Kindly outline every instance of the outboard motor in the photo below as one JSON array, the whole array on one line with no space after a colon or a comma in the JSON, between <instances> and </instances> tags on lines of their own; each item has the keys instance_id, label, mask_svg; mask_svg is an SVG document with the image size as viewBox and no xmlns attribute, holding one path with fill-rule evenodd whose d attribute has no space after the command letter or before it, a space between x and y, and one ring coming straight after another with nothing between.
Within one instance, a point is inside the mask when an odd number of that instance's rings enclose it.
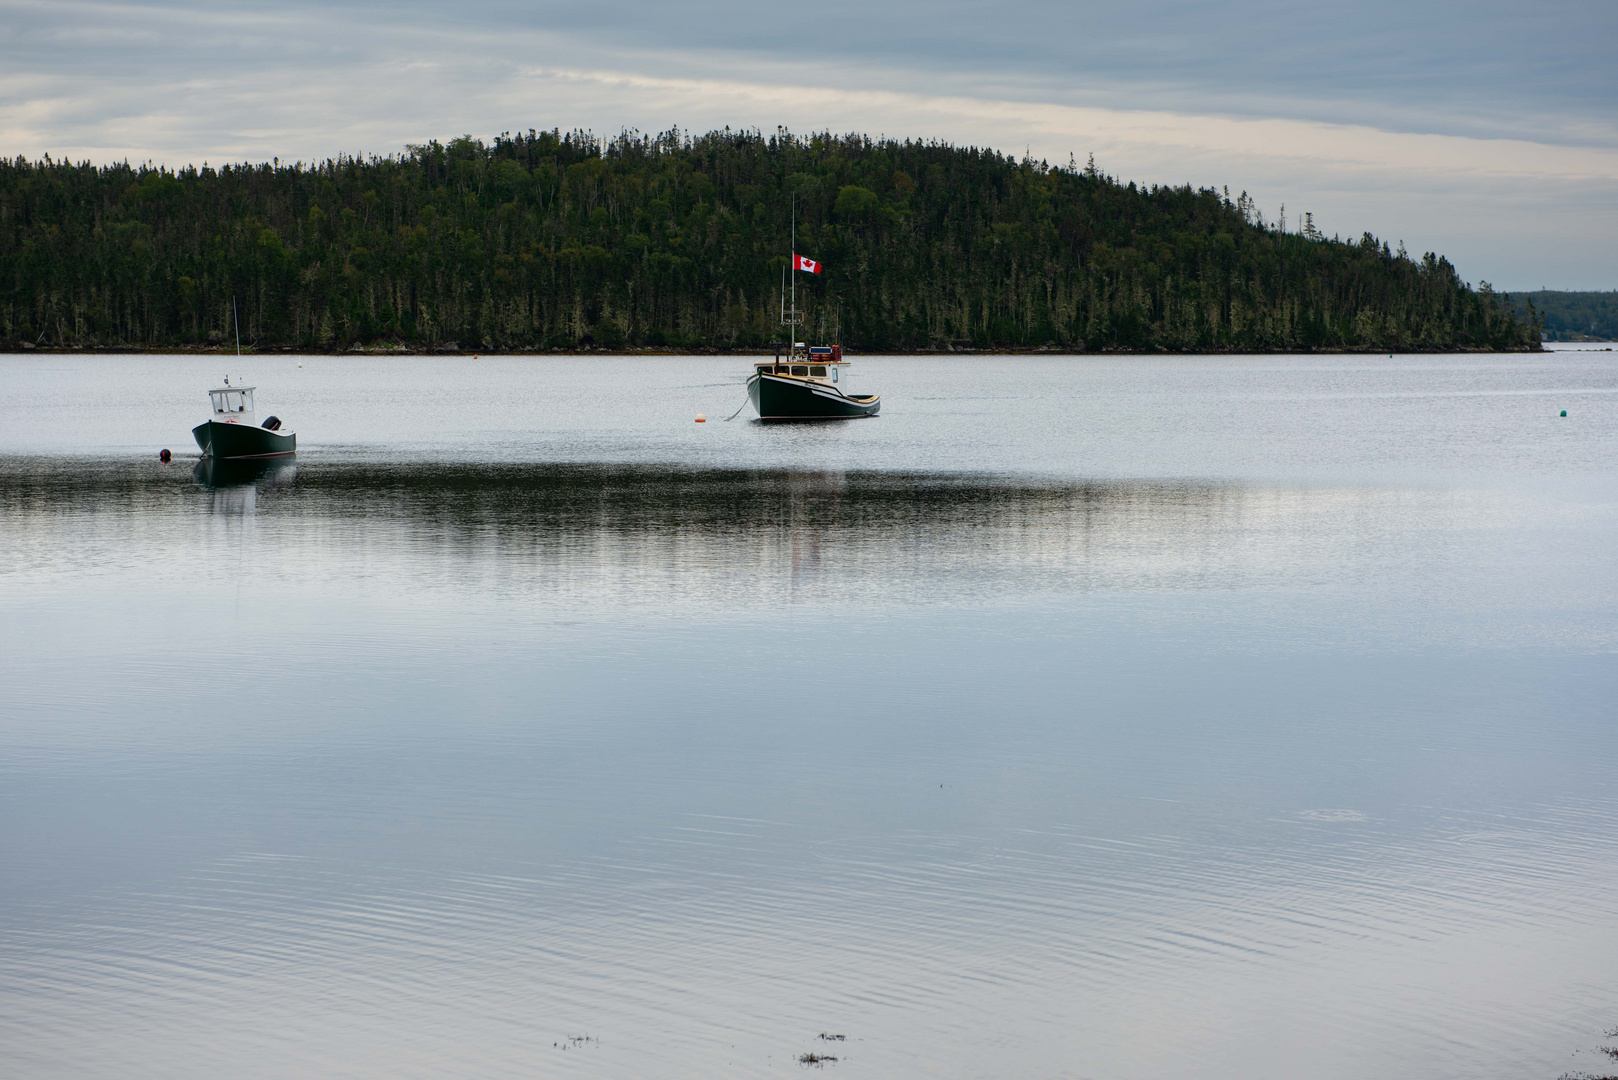
<instances>
[{"instance_id":1,"label":"outboard motor","mask_svg":"<svg viewBox=\"0 0 1618 1080\"><path fill-rule=\"evenodd\" d=\"M261 424L262 428L271 431L277 431L281 426L281 422L277 416L271 415Z\"/></svg>"}]
</instances>

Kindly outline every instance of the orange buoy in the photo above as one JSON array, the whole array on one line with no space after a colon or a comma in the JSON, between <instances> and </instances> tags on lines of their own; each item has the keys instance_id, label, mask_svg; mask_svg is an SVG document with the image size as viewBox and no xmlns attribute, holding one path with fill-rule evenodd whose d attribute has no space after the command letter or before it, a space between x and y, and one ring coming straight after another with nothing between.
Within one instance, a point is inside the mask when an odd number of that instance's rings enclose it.
<instances>
[{"instance_id":1,"label":"orange buoy","mask_svg":"<svg viewBox=\"0 0 1618 1080\"><path fill-rule=\"evenodd\" d=\"M698 414L695 418L695 422L700 423L706 423L706 418L704 414Z\"/></svg>"}]
</instances>

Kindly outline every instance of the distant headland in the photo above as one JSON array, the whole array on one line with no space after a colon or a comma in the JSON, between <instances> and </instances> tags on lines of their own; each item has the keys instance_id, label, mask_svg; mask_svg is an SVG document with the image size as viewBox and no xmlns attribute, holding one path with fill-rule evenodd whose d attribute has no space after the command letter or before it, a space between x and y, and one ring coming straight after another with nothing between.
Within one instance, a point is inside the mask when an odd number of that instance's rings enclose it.
<instances>
[{"instance_id":1,"label":"distant headland","mask_svg":"<svg viewBox=\"0 0 1618 1080\"><path fill-rule=\"evenodd\" d=\"M1434 252L1415 259L1368 234L1348 241L1320 234L1307 214L1295 231L1265 220L1244 192L1126 184L1088 165L1058 166L945 143L721 131L699 136L625 134L611 140L553 130L414 146L397 156L179 169L21 159L0 161L0 350L233 350L232 298L246 349L314 352L757 351L780 339L779 299L796 199L798 250L825 268L799 279L806 334L860 351L1245 352L1535 350L1545 327L1534 307L1467 284Z\"/></svg>"},{"instance_id":2,"label":"distant headland","mask_svg":"<svg viewBox=\"0 0 1618 1080\"><path fill-rule=\"evenodd\" d=\"M1543 328L1545 340L1559 342L1601 341L1606 342L1618 340L1618 290L1604 291L1573 291L1537 290L1532 292L1510 293L1507 298L1520 316L1527 317L1531 311L1537 315Z\"/></svg>"}]
</instances>

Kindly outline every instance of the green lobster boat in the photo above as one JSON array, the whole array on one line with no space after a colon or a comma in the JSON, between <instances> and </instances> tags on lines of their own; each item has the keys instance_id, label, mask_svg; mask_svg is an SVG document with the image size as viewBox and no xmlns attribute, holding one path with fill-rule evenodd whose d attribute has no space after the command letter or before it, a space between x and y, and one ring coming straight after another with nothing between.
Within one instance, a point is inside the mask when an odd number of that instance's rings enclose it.
<instances>
[{"instance_id":1,"label":"green lobster boat","mask_svg":"<svg viewBox=\"0 0 1618 1080\"><path fill-rule=\"evenodd\" d=\"M841 345L807 347L796 340L777 346L774 361L759 361L747 382L748 398L762 420L829 420L876 416L881 408L879 396L850 394L846 390L847 361L843 358ZM824 268L821 262L796 253L796 199L794 195L792 223L792 254L788 267L783 268L781 321L795 339L803 321L796 304L798 272L820 275ZM788 301L790 279L790 308Z\"/></svg>"},{"instance_id":2,"label":"green lobster boat","mask_svg":"<svg viewBox=\"0 0 1618 1080\"><path fill-rule=\"evenodd\" d=\"M254 387L231 387L227 378L225 386L209 392L213 415L209 420L193 429L193 435L204 456L220 460L232 460L279 457L295 454L296 449L296 433L282 430L280 418L271 415L261 425L256 422L254 407Z\"/></svg>"},{"instance_id":3,"label":"green lobster boat","mask_svg":"<svg viewBox=\"0 0 1618 1080\"><path fill-rule=\"evenodd\" d=\"M844 388L848 366L839 345L807 347L794 343L783 358L779 351L773 361L759 361L748 381L748 397L762 420L800 420L845 419L878 415L880 407L880 396L848 394Z\"/></svg>"}]
</instances>

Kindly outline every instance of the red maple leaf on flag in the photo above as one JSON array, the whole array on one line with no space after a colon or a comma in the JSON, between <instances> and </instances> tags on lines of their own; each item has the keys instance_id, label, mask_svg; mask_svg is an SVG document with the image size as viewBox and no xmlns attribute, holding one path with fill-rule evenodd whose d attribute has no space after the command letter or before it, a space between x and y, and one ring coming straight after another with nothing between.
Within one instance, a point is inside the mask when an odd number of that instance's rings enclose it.
<instances>
[{"instance_id":1,"label":"red maple leaf on flag","mask_svg":"<svg viewBox=\"0 0 1618 1080\"><path fill-rule=\"evenodd\" d=\"M794 269L815 274L821 274L823 267L821 264L804 256L793 254Z\"/></svg>"}]
</instances>

